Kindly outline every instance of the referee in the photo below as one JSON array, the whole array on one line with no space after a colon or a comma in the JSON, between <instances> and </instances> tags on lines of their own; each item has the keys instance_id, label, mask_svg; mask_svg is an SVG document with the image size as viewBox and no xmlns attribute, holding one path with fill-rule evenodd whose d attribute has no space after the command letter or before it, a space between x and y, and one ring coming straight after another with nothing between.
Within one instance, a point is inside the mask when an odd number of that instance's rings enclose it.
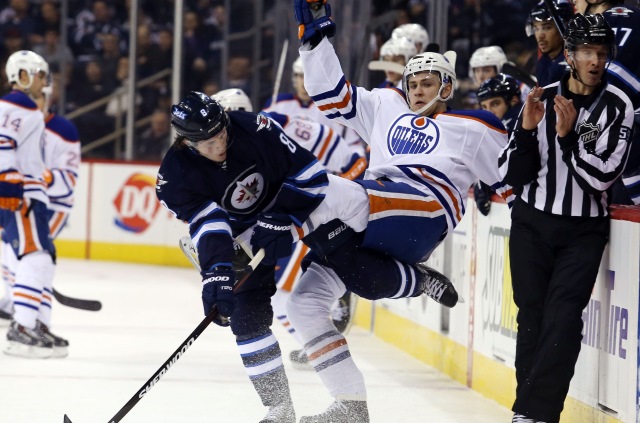
<instances>
[{"instance_id":1,"label":"referee","mask_svg":"<svg viewBox=\"0 0 640 423\"><path fill-rule=\"evenodd\" d=\"M517 318L518 326L515 362L517 384L513 423L558 423L581 346L582 312L589 300L609 233L608 207L610 203L610 187L623 171L628 155L629 139L633 122L633 106L625 93L605 81L606 66L615 56L615 34L601 15L577 15L567 25L564 54L571 70L559 81L543 88L535 87L529 94L509 143L499 157L499 168L505 182L513 186L518 195L513 207L510 243L510 260L514 300L519 309Z\"/></svg>"}]
</instances>

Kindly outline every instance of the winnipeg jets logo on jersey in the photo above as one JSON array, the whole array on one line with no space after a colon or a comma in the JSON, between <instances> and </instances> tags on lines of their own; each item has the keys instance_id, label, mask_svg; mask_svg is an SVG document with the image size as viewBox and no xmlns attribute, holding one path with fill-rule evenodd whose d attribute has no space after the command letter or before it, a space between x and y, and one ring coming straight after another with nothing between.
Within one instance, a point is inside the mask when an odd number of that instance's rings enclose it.
<instances>
[{"instance_id":1,"label":"winnipeg jets logo on jersey","mask_svg":"<svg viewBox=\"0 0 640 423\"><path fill-rule=\"evenodd\" d=\"M387 142L388 149L392 155L401 154L428 154L435 148L439 141L440 131L433 121L423 116L418 116L414 114L404 114L397 119L392 125L388 133Z\"/></svg>"},{"instance_id":2,"label":"winnipeg jets logo on jersey","mask_svg":"<svg viewBox=\"0 0 640 423\"><path fill-rule=\"evenodd\" d=\"M264 177L259 173L255 172L253 167L238 177L229 187L225 196L224 202L229 204L225 205L228 210L232 210L238 213L249 213L254 210L264 197L265 187Z\"/></svg>"},{"instance_id":3,"label":"winnipeg jets logo on jersey","mask_svg":"<svg viewBox=\"0 0 640 423\"><path fill-rule=\"evenodd\" d=\"M615 16L625 16L625 17L633 13L633 11L632 10L625 7L614 7L616 8L609 9L607 12Z\"/></svg>"},{"instance_id":4,"label":"winnipeg jets logo on jersey","mask_svg":"<svg viewBox=\"0 0 640 423\"><path fill-rule=\"evenodd\" d=\"M259 131L263 129L263 128L270 129L271 125L271 119L270 119L262 114L258 114L257 117L256 122L258 125L257 131Z\"/></svg>"}]
</instances>

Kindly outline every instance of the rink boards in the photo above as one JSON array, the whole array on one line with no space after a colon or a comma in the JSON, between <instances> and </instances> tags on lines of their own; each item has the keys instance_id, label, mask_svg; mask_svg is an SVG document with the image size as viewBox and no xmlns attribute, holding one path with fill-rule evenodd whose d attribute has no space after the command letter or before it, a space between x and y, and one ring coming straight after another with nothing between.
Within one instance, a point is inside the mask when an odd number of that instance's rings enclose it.
<instances>
[{"instance_id":1,"label":"rink boards","mask_svg":"<svg viewBox=\"0 0 640 423\"><path fill-rule=\"evenodd\" d=\"M512 300L508 258L509 210L505 204L494 202L489 217L480 215L471 200L465 217L430 260L430 264L450 276L465 301L450 311L425 298L379 301L374 304L363 300L358 301L357 324L374 331L377 335L508 408L514 400L515 376L513 365L516 331L516 308ZM583 313L584 328L582 349L561 422L638 422L638 322L640 250L640 211L620 208L615 210L610 239L590 303ZM186 224L178 221L155 199L155 182L158 166L91 162L81 164L76 203L69 222L56 243L59 256L156 264L190 266L177 247L179 238L188 233Z\"/></svg>"}]
</instances>

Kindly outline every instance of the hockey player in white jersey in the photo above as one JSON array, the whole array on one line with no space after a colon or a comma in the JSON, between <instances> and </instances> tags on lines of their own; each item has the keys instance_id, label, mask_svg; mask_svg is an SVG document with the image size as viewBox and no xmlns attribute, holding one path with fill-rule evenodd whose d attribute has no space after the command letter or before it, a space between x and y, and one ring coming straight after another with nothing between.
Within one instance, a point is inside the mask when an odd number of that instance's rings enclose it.
<instances>
[{"instance_id":1,"label":"hockey player in white jersey","mask_svg":"<svg viewBox=\"0 0 640 423\"><path fill-rule=\"evenodd\" d=\"M73 123L66 119L48 111L53 87L47 86L42 89L43 96L36 98L35 102L44 115L45 122L44 145L44 160L46 168L43 178L47 186L46 190L49 200L47 211L50 238L54 241L66 224L71 209L74 203L74 192L79 172L80 156L80 143L77 129ZM50 273L44 274L43 295L42 303L38 310L37 325L40 331L53 345L53 357L64 357L68 355L69 342L65 339L50 332L51 323L54 271L54 266ZM16 256L9 243L3 241L2 256L2 275L6 290L11 292L11 288L15 283L15 274L18 263ZM8 305L13 309L13 300Z\"/></svg>"},{"instance_id":2,"label":"hockey player in white jersey","mask_svg":"<svg viewBox=\"0 0 640 423\"><path fill-rule=\"evenodd\" d=\"M403 24L397 27L392 31L391 38L394 39L405 38L414 43L416 49L416 53L424 53L429 43L429 36L427 30L422 25L415 23L409 23L407 24Z\"/></svg>"},{"instance_id":3,"label":"hockey player in white jersey","mask_svg":"<svg viewBox=\"0 0 640 423\"><path fill-rule=\"evenodd\" d=\"M381 297L383 284L379 279L385 272L392 278L383 259L390 256L398 259L396 271L406 281L393 293L384 293L389 298L416 296L434 287L429 272L423 273L419 263L427 259L433 250L458 223L464 214L470 186L479 178L492 185L505 200L511 201L511 188L502 184L495 159L507 142L506 131L495 115L482 111L451 112L447 110L446 101L452 98L455 85L454 54L425 53L415 56L406 66L403 77L406 94L394 88L368 91L347 81L334 50L327 38L335 33L335 24L330 18L330 4L295 0L294 4L302 45L300 52L305 68L305 85L314 102L327 116L355 129L371 148L370 164L364 181L356 183L330 178L324 201L303 225L304 240L319 257L310 262L288 304L289 316L299 335L305 342L305 349L313 366L335 400L326 411L318 415L302 417L301 423L328 422L360 423L369 421L364 380L351 356L345 340L324 317L332 303L347 287L365 298ZM458 296L446 297L429 295L449 307L454 306ZM330 218L338 218L348 226L331 226ZM375 260L375 252L385 253L384 257ZM353 230L356 235L350 239L343 237ZM322 223L329 227L330 231L322 231Z\"/></svg>"},{"instance_id":4,"label":"hockey player in white jersey","mask_svg":"<svg viewBox=\"0 0 640 423\"><path fill-rule=\"evenodd\" d=\"M38 321L40 308L51 302L50 295L44 290L46 275L53 271L54 248L49 236L47 217L48 198L43 177L45 166L42 156L45 123L44 118L33 99L42 96L42 88L48 84L48 66L42 57L31 51L23 50L10 55L5 66L7 78L13 90L0 100L0 122L5 122L0 128L0 225L4 230L3 236L10 244L18 260L15 273L15 284L13 288L13 320L9 328L4 353L11 355L36 358L49 358L54 354L53 344Z\"/></svg>"},{"instance_id":5,"label":"hockey player in white jersey","mask_svg":"<svg viewBox=\"0 0 640 423\"><path fill-rule=\"evenodd\" d=\"M314 121L333 129L335 133L341 135L350 147L359 155L364 156L365 151L363 143L355 131L335 121L328 119L318 108L311 99L304 86L304 70L300 56L292 63L292 84L296 93L282 93L277 96L275 104L269 99L262 109L266 112L274 112L289 116L305 115Z\"/></svg>"},{"instance_id":6,"label":"hockey player in white jersey","mask_svg":"<svg viewBox=\"0 0 640 423\"><path fill-rule=\"evenodd\" d=\"M377 88L387 88L394 87L402 90L402 75L406 64L413 56L417 54L417 50L413 42L406 38L391 38L384 43L380 49L380 56L381 60L371 61L368 66L369 70L380 70L385 72L386 80Z\"/></svg>"}]
</instances>

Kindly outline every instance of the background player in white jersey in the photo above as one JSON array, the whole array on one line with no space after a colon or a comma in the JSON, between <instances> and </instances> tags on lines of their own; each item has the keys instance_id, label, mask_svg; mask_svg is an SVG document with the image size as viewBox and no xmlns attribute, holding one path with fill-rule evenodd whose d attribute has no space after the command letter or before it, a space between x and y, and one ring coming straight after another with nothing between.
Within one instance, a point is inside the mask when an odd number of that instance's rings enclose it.
<instances>
[{"instance_id":1,"label":"background player in white jersey","mask_svg":"<svg viewBox=\"0 0 640 423\"><path fill-rule=\"evenodd\" d=\"M42 155L45 121L33 98L42 97L42 88L47 85L48 66L42 57L31 51L22 50L11 55L6 64L6 74L13 91L3 97L0 102L0 154L0 224L4 229L3 238L9 242L18 259L13 290L13 301L14 305L13 320L7 334L6 354L26 357L45 358L54 355L53 344L42 324L38 322L40 308L52 300L44 288L47 274L53 273L53 262L54 248L49 236L47 217L48 198L46 192L46 185L42 177L45 167Z\"/></svg>"},{"instance_id":2,"label":"background player in white jersey","mask_svg":"<svg viewBox=\"0 0 640 423\"><path fill-rule=\"evenodd\" d=\"M406 38L391 38L382 45L380 49L380 56L381 60L371 61L367 67L371 70L381 70L385 72L386 78L378 88L387 88L394 87L402 90L402 73L406 64L411 58L417 54L417 50L413 42Z\"/></svg>"},{"instance_id":3,"label":"background player in white jersey","mask_svg":"<svg viewBox=\"0 0 640 423\"><path fill-rule=\"evenodd\" d=\"M405 38L414 43L417 51L416 53L421 53L425 51L429 43L429 36L427 30L422 25L415 23L407 23L409 24L404 24L397 27L392 31L391 38Z\"/></svg>"},{"instance_id":4,"label":"background player in white jersey","mask_svg":"<svg viewBox=\"0 0 640 423\"><path fill-rule=\"evenodd\" d=\"M52 87L48 86L41 89L44 95L34 100L44 115L45 121L44 146L44 158L46 169L43 177L47 185L46 191L49 198L48 210L49 232L52 240L57 237L66 224L71 209L74 203L74 191L79 172L80 156L80 143L77 129L72 122L58 115L49 112ZM37 321L40 329L53 344L53 357L64 357L68 355L69 341L50 332L51 323L54 270L56 269L51 267L51 273L45 275L45 281L43 287L44 295L38 314ZM15 283L15 273L18 261L12 247L7 243L3 243L2 252L2 274L6 289L10 292L12 287ZM8 306L13 307L12 300Z\"/></svg>"},{"instance_id":5,"label":"background player in white jersey","mask_svg":"<svg viewBox=\"0 0 640 423\"><path fill-rule=\"evenodd\" d=\"M503 66L509 61L501 47L495 45L493 46L481 47L475 50L469 61L469 77L473 80L475 87L479 87L483 82L498 75L502 70ZM520 99L523 103L531 88L522 82L518 82L520 93Z\"/></svg>"},{"instance_id":6,"label":"background player in white jersey","mask_svg":"<svg viewBox=\"0 0 640 423\"><path fill-rule=\"evenodd\" d=\"M275 104L268 100L263 109L266 112L275 112L289 116L304 115L321 124L331 127L337 134L341 135L356 153L363 156L365 152L363 143L356 132L344 126L337 122L329 120L317 107L311 99L304 85L304 68L299 57L292 63L292 84L296 93L282 93L277 96Z\"/></svg>"},{"instance_id":7,"label":"background player in white jersey","mask_svg":"<svg viewBox=\"0 0 640 423\"><path fill-rule=\"evenodd\" d=\"M335 24L330 18L330 6L326 3L295 0L294 5L303 45L300 50L305 69L305 86L318 107L333 118L355 129L371 148L370 165L365 180L357 183L330 178L324 201L303 225L304 232L311 231L304 239L320 257L308 266L288 304L289 316L300 337L304 339L307 356L336 401L322 414L302 418L300 422L368 422L364 378L351 357L346 341L322 316L346 287L366 298L376 297L380 275L390 275L389 264L373 258L373 252L386 253L385 258L397 258L395 272L404 276L404 283L388 296L394 298L420 295L420 266L415 264L427 259L433 250L456 225L464 214L469 188L479 178L492 185L507 200L511 200L511 189L502 184L495 159L507 142L506 131L497 118L486 111L448 112L445 101L452 98L455 82L454 53L426 53L415 56L406 66L403 77L406 96L394 89L365 90L347 81L334 50L326 37L335 34ZM359 234L345 240L351 229L341 226L330 231L312 230L329 219L338 217ZM454 306L457 300L457 295L444 299L435 295L443 305ZM346 213L337 204L349 202ZM335 215L342 211L346 217Z\"/></svg>"},{"instance_id":8,"label":"background player in white jersey","mask_svg":"<svg viewBox=\"0 0 640 423\"><path fill-rule=\"evenodd\" d=\"M264 112L284 129L285 134L295 141L302 147L312 152L329 173L352 180L363 177L367 163L365 158L353 152L341 136L329 127L322 125L303 115L289 116L274 112L269 113ZM275 316L282 325L300 342L295 333L295 328L290 324L286 311L286 303L292 290L297 282L302 272L301 263L309 248L300 241L294 245L292 256L278 260L275 272L278 290L271 298L271 303ZM250 99L241 89L231 88L219 92L213 95L213 99L218 101L227 111L243 110L249 112L253 111ZM350 298L344 296L341 301L335 302L331 313L334 323L341 333L345 331L350 321ZM300 368L308 368L306 355L301 348L290 352L291 361Z\"/></svg>"}]
</instances>

